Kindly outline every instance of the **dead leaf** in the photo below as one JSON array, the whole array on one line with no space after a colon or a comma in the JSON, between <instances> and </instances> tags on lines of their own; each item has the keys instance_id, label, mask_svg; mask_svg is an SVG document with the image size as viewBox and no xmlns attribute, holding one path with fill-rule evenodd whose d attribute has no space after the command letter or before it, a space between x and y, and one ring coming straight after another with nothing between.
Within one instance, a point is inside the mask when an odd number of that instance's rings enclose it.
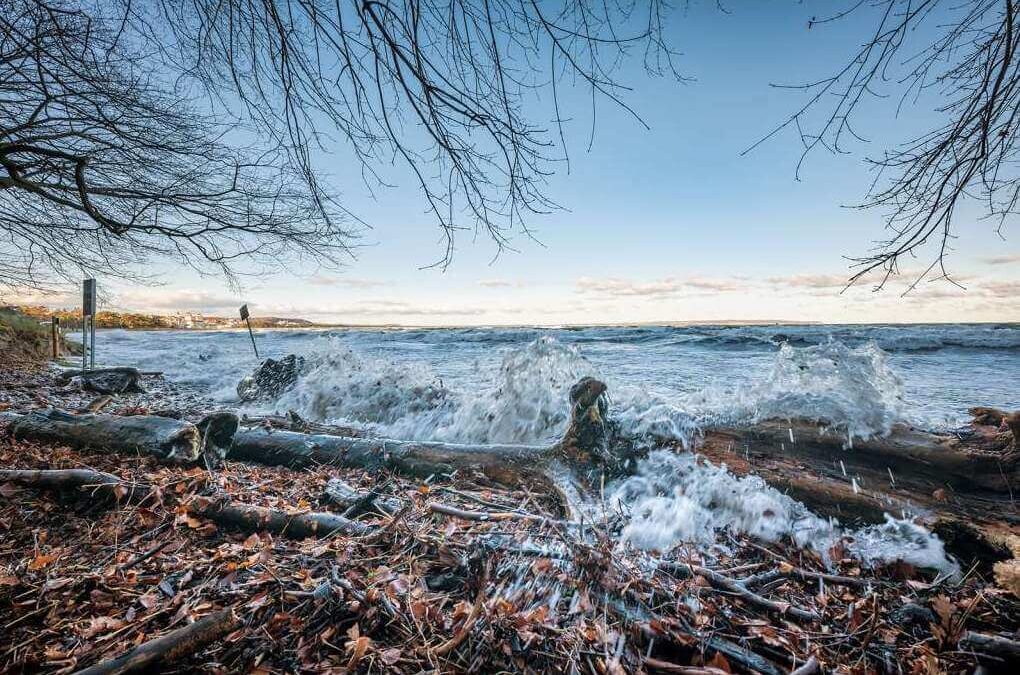
<instances>
[{"instance_id":1,"label":"dead leaf","mask_svg":"<svg viewBox=\"0 0 1020 675\"><path fill-rule=\"evenodd\" d=\"M400 659L402 654L401 650L397 648L392 648L384 650L381 654L380 657L384 664L392 666L396 664Z\"/></svg>"},{"instance_id":2,"label":"dead leaf","mask_svg":"<svg viewBox=\"0 0 1020 675\"><path fill-rule=\"evenodd\" d=\"M59 554L51 554L47 555L39 554L28 564L28 569L32 571L41 570L59 558Z\"/></svg>"}]
</instances>

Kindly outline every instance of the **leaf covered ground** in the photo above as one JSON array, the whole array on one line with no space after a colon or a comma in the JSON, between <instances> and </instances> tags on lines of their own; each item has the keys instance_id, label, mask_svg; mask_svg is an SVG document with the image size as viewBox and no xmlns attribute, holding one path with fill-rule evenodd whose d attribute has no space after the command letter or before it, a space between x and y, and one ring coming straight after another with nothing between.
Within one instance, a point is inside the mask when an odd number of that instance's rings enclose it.
<instances>
[{"instance_id":1,"label":"leaf covered ground","mask_svg":"<svg viewBox=\"0 0 1020 675\"><path fill-rule=\"evenodd\" d=\"M966 631L1017 633L1020 603L973 573L954 583L899 565L870 571L836 551L835 569L825 569L817 555L793 547L730 537L711 553L683 547L659 560L648 553L622 550L599 528L563 524L555 497L502 488L470 475L423 482L333 468L299 471L230 462L216 470L165 466L148 457L114 456L0 440L0 466L7 468L94 468L152 488L140 502L105 501L86 488L70 493L45 492L5 482L0 488L0 672L72 673L227 607L240 623L224 638L160 666L165 672L339 673L364 672L789 672L814 656L823 672L971 672L978 661L957 644ZM394 516L368 508L357 519L373 528L370 534L293 540L283 534L229 530L193 514L188 505L197 497L215 495L293 513L330 510L322 492L330 477L400 500ZM732 590L711 581L712 571L742 583ZM740 591L749 589L772 605L749 602ZM796 617L794 609L818 615L817 621Z\"/></svg>"}]
</instances>

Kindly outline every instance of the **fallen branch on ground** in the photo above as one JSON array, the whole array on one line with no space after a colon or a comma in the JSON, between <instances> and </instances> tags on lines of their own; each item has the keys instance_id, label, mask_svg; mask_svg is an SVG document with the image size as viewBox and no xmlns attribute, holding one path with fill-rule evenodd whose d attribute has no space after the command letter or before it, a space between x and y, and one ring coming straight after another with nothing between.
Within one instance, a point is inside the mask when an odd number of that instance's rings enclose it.
<instances>
[{"instance_id":1,"label":"fallen branch on ground","mask_svg":"<svg viewBox=\"0 0 1020 675\"><path fill-rule=\"evenodd\" d=\"M183 657L191 656L209 644L227 635L238 625L238 621L230 608L207 616L189 625L171 632L159 638L143 643L119 657L101 662L88 668L79 671L74 675L118 675L137 672L149 671L158 664L165 662L173 662Z\"/></svg>"},{"instance_id":2,"label":"fallen branch on ground","mask_svg":"<svg viewBox=\"0 0 1020 675\"><path fill-rule=\"evenodd\" d=\"M717 590L735 594L745 601L751 604L781 616L789 616L804 621L815 622L820 620L820 616L815 612L797 607L787 603L770 600L750 590L738 581L717 572L701 566L671 561L663 561L660 568L684 577L699 576L707 580L711 586Z\"/></svg>"}]
</instances>

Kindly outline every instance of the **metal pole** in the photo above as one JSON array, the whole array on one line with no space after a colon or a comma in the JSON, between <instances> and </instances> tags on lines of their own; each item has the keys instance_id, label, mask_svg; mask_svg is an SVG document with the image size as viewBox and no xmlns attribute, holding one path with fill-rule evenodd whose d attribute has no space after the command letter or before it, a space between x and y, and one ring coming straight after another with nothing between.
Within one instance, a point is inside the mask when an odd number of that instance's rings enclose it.
<instances>
[{"instance_id":1,"label":"metal pole","mask_svg":"<svg viewBox=\"0 0 1020 675\"><path fill-rule=\"evenodd\" d=\"M248 317L244 317L248 328L256 358L259 358L259 356L251 325L250 324L250 320Z\"/></svg>"},{"instance_id":2,"label":"metal pole","mask_svg":"<svg viewBox=\"0 0 1020 675\"><path fill-rule=\"evenodd\" d=\"M82 346L82 375L84 376L87 370L88 344L88 337L89 335L87 325L87 316L83 314L81 323L82 339L81 338Z\"/></svg>"},{"instance_id":3,"label":"metal pole","mask_svg":"<svg viewBox=\"0 0 1020 675\"><path fill-rule=\"evenodd\" d=\"M94 351L95 353L95 315L90 318L91 339L90 342L91 346L90 353L90 370L94 370L95 368Z\"/></svg>"},{"instance_id":4,"label":"metal pole","mask_svg":"<svg viewBox=\"0 0 1020 675\"><path fill-rule=\"evenodd\" d=\"M58 357L59 347L59 319L55 316L51 316L51 331L52 353L52 357L55 361Z\"/></svg>"}]
</instances>

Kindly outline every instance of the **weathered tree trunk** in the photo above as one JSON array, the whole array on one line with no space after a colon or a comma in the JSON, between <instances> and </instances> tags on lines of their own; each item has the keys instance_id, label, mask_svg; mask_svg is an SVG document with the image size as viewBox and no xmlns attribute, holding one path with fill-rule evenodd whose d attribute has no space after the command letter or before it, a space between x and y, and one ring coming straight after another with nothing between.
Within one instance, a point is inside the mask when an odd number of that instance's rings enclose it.
<instances>
[{"instance_id":1,"label":"weathered tree trunk","mask_svg":"<svg viewBox=\"0 0 1020 675\"><path fill-rule=\"evenodd\" d=\"M809 420L769 420L744 428L708 430L696 449L715 452L724 449L740 455L747 451L758 456L779 457L827 466L830 473L845 471L847 476L873 476L875 484L908 486L918 489L931 490L948 485L956 490L975 492L988 491L1007 495L1013 486L1020 485L1020 452L1009 447L1012 439L999 434L991 435L977 427L969 437L937 435L898 424L888 436L856 441L847 449L845 436Z\"/></svg>"},{"instance_id":2,"label":"weathered tree trunk","mask_svg":"<svg viewBox=\"0 0 1020 675\"><path fill-rule=\"evenodd\" d=\"M473 445L431 442L404 441L379 438L350 438L265 429L241 429L235 434L228 458L296 468L320 465L338 466L376 471L387 469L418 477L476 471L497 482L515 484L524 480L541 478L543 467L551 453L551 448L544 446L496 445Z\"/></svg>"},{"instance_id":3,"label":"weathered tree trunk","mask_svg":"<svg viewBox=\"0 0 1020 675\"><path fill-rule=\"evenodd\" d=\"M121 416L102 414L88 414L76 415L54 410L21 415L9 415L5 418L12 422L10 431L16 439L57 444L103 452L153 455L162 459L182 463L192 463L200 458L203 447L201 434L195 425L170 418L151 416Z\"/></svg>"},{"instance_id":4,"label":"weathered tree trunk","mask_svg":"<svg viewBox=\"0 0 1020 675\"><path fill-rule=\"evenodd\" d=\"M143 643L119 657L101 662L88 668L79 671L74 675L117 675L138 672L149 672L160 663L171 663L196 653L209 644L225 636L237 627L239 622L230 609L226 609L207 616L191 624L173 631L159 638Z\"/></svg>"}]
</instances>

